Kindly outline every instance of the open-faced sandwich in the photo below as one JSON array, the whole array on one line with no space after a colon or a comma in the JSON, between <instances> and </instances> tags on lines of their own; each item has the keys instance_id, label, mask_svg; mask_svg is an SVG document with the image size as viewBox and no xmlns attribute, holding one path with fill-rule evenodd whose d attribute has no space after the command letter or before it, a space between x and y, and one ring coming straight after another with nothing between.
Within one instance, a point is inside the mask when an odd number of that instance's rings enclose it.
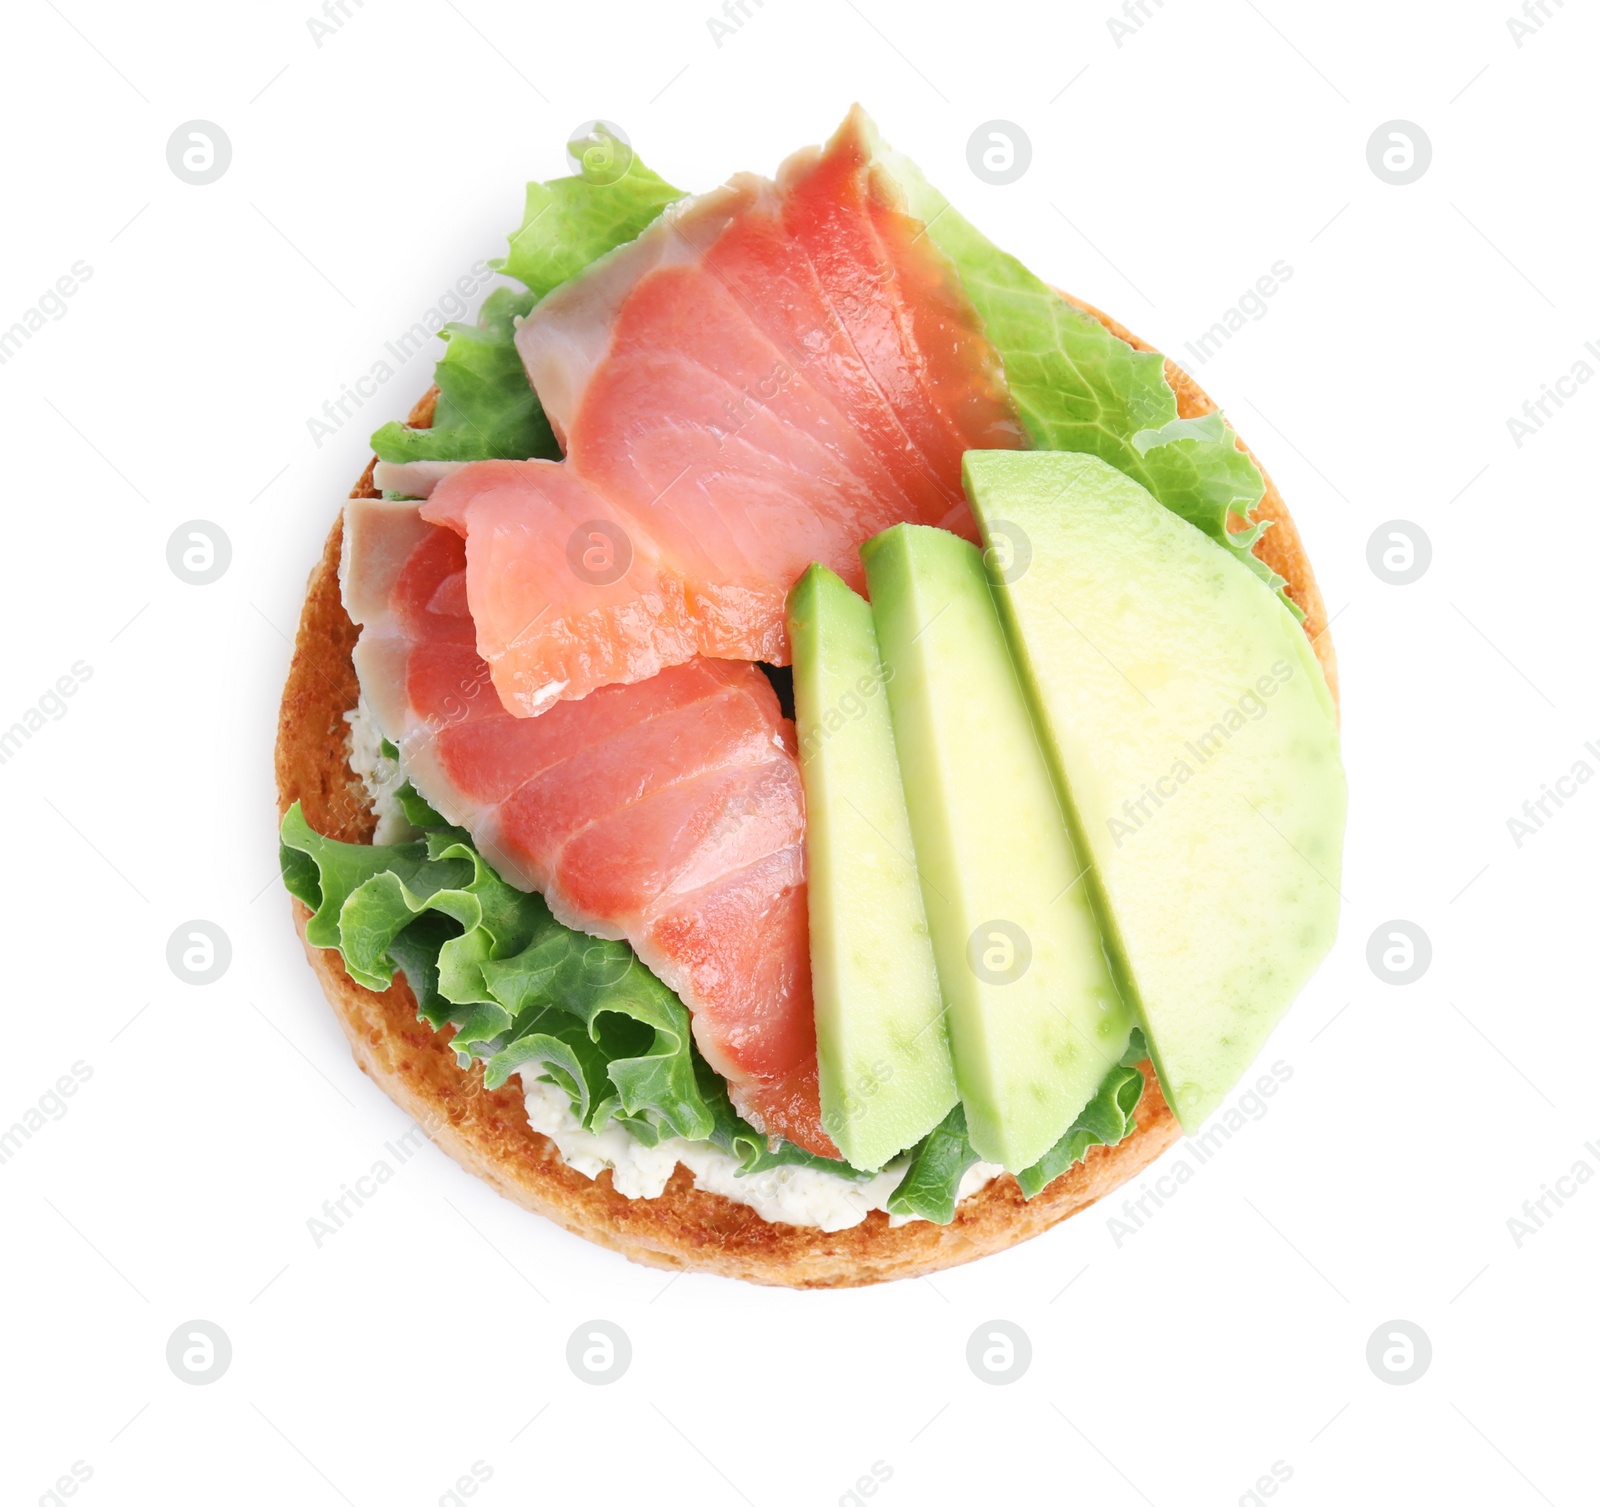
<instances>
[{"instance_id":1,"label":"open-faced sandwich","mask_svg":"<svg viewBox=\"0 0 1600 1507\"><path fill-rule=\"evenodd\" d=\"M670 187L603 126L572 145L579 172L527 190L526 214L476 325L449 325L436 383L404 424L387 424L312 576L282 709L277 754L283 871L312 962L365 1070L453 1156L515 1201L638 1261L811 1288L935 1271L1033 1237L1123 1183L1220 1106L1333 940L1345 801L1324 606L1280 497L1194 382L1103 315L1062 295L987 240L854 110L827 145L697 196Z\"/></svg>"}]
</instances>

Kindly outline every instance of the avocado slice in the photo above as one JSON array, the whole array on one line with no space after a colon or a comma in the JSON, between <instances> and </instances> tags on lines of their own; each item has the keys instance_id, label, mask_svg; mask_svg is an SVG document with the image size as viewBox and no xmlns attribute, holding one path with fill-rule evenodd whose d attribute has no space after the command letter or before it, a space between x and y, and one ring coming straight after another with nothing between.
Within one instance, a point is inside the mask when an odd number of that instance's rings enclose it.
<instances>
[{"instance_id":1,"label":"avocado slice","mask_svg":"<svg viewBox=\"0 0 1600 1507\"><path fill-rule=\"evenodd\" d=\"M1016 1172L1030 1166L1059 1141L1125 1050L1134 1020L1110 975L1078 860L1011 661L979 553L973 545L941 529L898 524L862 547L881 655L887 668L891 719L949 1028L956 1075L972 1146L982 1158Z\"/></svg>"},{"instance_id":2,"label":"avocado slice","mask_svg":"<svg viewBox=\"0 0 1600 1507\"><path fill-rule=\"evenodd\" d=\"M870 607L833 572L814 563L787 600L796 719L807 816L808 905L823 1126L850 1165L872 1171L927 1135L958 1102L948 1037L885 692L885 681Z\"/></svg>"},{"instance_id":3,"label":"avocado slice","mask_svg":"<svg viewBox=\"0 0 1600 1507\"><path fill-rule=\"evenodd\" d=\"M1164 1095L1191 1134L1238 1080L1335 938L1346 793L1332 698L1311 645L1288 608L1225 548L1156 501L1143 487L1097 457L1068 453L968 452L964 480L984 535L997 600L1059 787L1093 871L1093 892L1124 990L1139 1010Z\"/></svg>"}]
</instances>

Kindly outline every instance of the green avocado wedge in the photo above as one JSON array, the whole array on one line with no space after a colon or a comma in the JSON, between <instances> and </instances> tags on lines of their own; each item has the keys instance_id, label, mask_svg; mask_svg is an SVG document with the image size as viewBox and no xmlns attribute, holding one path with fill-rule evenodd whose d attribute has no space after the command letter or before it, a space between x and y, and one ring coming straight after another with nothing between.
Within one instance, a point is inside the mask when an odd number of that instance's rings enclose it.
<instances>
[{"instance_id":1,"label":"green avocado wedge","mask_svg":"<svg viewBox=\"0 0 1600 1507\"><path fill-rule=\"evenodd\" d=\"M955 1106L957 1097L943 1008L896 753L871 608L832 571L813 564L790 593L788 608L800 764L805 795L809 923L823 1127L852 1166L875 1171L900 1151L922 1140Z\"/></svg>"},{"instance_id":2,"label":"green avocado wedge","mask_svg":"<svg viewBox=\"0 0 1600 1507\"><path fill-rule=\"evenodd\" d=\"M1054 1147L1118 1062L1134 1022L1110 974L1078 861L1009 653L977 548L950 532L903 523L863 545L874 621L884 664L894 735L968 1135L980 1158L1020 1173Z\"/></svg>"},{"instance_id":3,"label":"green avocado wedge","mask_svg":"<svg viewBox=\"0 0 1600 1507\"><path fill-rule=\"evenodd\" d=\"M985 556L1006 630L1063 798L1092 871L1090 886L1125 993L1137 1006L1166 1098L1187 1132L1194 1132L1237 1081L1334 940L1346 795L1332 699L1311 645L1291 612L1234 554L1158 502L1139 484L1093 455L1041 452L968 452L964 480L988 547Z\"/></svg>"}]
</instances>

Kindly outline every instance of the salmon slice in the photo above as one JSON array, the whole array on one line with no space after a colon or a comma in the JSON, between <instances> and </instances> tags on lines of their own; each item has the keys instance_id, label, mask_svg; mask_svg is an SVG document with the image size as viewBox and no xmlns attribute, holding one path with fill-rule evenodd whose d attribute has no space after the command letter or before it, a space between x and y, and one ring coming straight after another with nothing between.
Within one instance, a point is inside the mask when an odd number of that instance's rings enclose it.
<instances>
[{"instance_id":1,"label":"salmon slice","mask_svg":"<svg viewBox=\"0 0 1600 1507\"><path fill-rule=\"evenodd\" d=\"M475 642L506 708L523 718L607 684L643 680L696 657L788 663L784 596L807 564L820 560L860 589L859 544L901 520L944 526L976 538L959 482L964 450L1017 447L1022 440L997 358L958 279L873 161L865 117L854 111L827 146L791 156L774 181L750 175L669 208L648 230L542 300L519 327L516 344L566 459L476 462L435 478L422 515L464 535Z\"/></svg>"},{"instance_id":2,"label":"salmon slice","mask_svg":"<svg viewBox=\"0 0 1600 1507\"><path fill-rule=\"evenodd\" d=\"M416 503L357 498L347 505L341 573L345 605L362 630L353 656L366 703L417 789L446 819L465 828L502 879L543 896L559 921L597 936L627 939L643 962L687 1004L700 1052L726 1081L734 1106L752 1125L822 1156L839 1156L821 1125L805 905L804 808L793 730L757 665L694 657L641 681L604 687L530 721L505 711L477 652L466 584L466 545L456 533L423 522Z\"/></svg>"}]
</instances>

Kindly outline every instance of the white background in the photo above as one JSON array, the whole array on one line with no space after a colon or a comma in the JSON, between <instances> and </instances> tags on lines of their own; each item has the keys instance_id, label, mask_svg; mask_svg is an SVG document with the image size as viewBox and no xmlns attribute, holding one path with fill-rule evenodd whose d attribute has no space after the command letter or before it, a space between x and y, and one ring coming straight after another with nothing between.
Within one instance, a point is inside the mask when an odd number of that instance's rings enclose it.
<instances>
[{"instance_id":1,"label":"white background","mask_svg":"<svg viewBox=\"0 0 1600 1507\"><path fill-rule=\"evenodd\" d=\"M0 1482L5 1502L33 1503L79 1461L83 1503L438 1503L477 1461L493 1472L475 1502L837 1503L880 1461L878 1504L1034 1500L1177 1507L1239 1501L1278 1460L1293 1471L1274 1502L1591 1503L1599 1186L1588 1182L1519 1248L1506 1221L1581 1157L1599 1170L1592 784L1518 849L1505 823L1600 738L1589 625L1600 387L1586 387L1518 449L1505 421L1600 339L1594 272L1594 12L1569 3L1517 47L1501 4L1170 0L1117 47L1099 4L937 7L910 0L768 0L717 46L704 1L535 7L488 0L371 0L315 46L304 0L235 6L22 0L7 9L0 328L82 258L94 275L0 371L8 471L3 726L81 659L93 677L0 771L6 826L8 1048L0 1059L0 1129L81 1061L93 1076L0 1170ZM649 165L695 189L826 135L853 98L998 242L1177 355L1280 258L1294 276L1199 375L1283 486L1335 612L1352 801L1341 944L1266 1051L1293 1071L1271 1106L1119 1247L1101 1207L1027 1246L933 1279L835 1295L780 1292L635 1267L514 1208L429 1147L320 1250L306 1224L406 1123L357 1069L302 957L275 874L272 732L304 581L378 422L401 415L430 381L425 355L319 448L306 423L520 219L522 182L563 172L567 131L595 115L620 121ZM568 1334L593 1317L624 1326L635 1358L617 1385L582 1386L563 1361ZM169 1334L195 1317L223 1326L235 1358L215 1386L181 1386L163 1358ZM1033 1366L1014 1386L983 1386L964 1361L971 1331L1002 1317L1032 1336ZM226 929L234 958L219 983L186 987L164 961L172 929L198 916ZM195 517L227 530L233 565L214 586L185 585L165 563L168 534ZM1394 188L1368 170L1367 138L1396 116L1424 127L1435 157L1419 183ZM1426 929L1433 966L1407 988L1379 983L1365 961L1367 937L1394 917ZM1026 130L1034 161L1016 185L988 187L967 168L967 137L996 117ZM235 155L220 182L195 188L167 168L167 137L195 117L221 124ZM1431 1336L1432 1367L1412 1386L1383 1385L1366 1365L1368 1335L1401 1317ZM1392 518L1421 524L1435 553L1421 581L1395 588L1368 569L1368 536Z\"/></svg>"}]
</instances>

